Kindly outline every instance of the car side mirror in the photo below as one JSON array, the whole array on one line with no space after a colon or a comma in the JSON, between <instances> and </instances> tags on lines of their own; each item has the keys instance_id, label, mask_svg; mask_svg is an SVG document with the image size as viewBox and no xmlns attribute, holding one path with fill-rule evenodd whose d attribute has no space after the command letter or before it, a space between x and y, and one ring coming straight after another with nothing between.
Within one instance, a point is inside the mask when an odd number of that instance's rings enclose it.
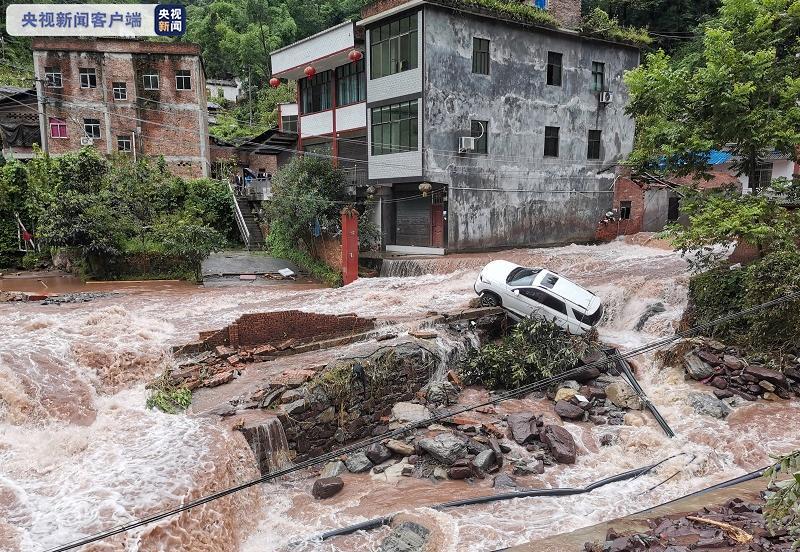
<instances>
[{"instance_id":1,"label":"car side mirror","mask_svg":"<svg viewBox=\"0 0 800 552\"><path fill-rule=\"evenodd\" d=\"M521 294L520 293L519 289L514 289L513 292L513 294L517 295Z\"/></svg>"}]
</instances>

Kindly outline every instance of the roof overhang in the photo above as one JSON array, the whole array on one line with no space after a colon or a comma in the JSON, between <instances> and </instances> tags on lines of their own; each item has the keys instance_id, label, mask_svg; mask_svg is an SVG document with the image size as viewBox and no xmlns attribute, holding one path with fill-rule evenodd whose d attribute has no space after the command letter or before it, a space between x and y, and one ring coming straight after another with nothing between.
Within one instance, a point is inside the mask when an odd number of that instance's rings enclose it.
<instances>
[{"instance_id":1,"label":"roof overhang","mask_svg":"<svg viewBox=\"0 0 800 552\"><path fill-rule=\"evenodd\" d=\"M374 22L390 17L396 14L421 5L426 2L423 0L411 0L392 8L365 18L357 22L356 25L360 27L369 25Z\"/></svg>"},{"instance_id":2,"label":"roof overhang","mask_svg":"<svg viewBox=\"0 0 800 552\"><path fill-rule=\"evenodd\" d=\"M295 80L305 77L304 69L309 66L313 66L318 73L332 69L350 62L348 55L356 46L355 27L353 21L348 21L275 51L271 54L273 77Z\"/></svg>"}]
</instances>

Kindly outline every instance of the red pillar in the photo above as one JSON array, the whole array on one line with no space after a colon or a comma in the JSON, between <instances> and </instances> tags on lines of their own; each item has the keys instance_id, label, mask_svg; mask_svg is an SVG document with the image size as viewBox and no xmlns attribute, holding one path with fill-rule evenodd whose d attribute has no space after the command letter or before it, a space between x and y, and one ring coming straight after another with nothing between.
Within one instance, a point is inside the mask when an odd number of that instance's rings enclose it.
<instances>
[{"instance_id":1,"label":"red pillar","mask_svg":"<svg viewBox=\"0 0 800 552\"><path fill-rule=\"evenodd\" d=\"M359 251L358 228L358 213L353 207L345 207L341 212L342 234L342 266L343 286L351 283L358 278L358 257Z\"/></svg>"}]
</instances>

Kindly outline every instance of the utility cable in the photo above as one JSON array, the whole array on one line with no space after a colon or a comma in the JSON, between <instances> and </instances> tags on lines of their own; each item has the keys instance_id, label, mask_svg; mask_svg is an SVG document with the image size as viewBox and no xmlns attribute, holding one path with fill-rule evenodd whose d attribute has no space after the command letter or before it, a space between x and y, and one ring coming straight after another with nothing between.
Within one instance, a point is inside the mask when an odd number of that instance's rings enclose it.
<instances>
[{"instance_id":1,"label":"utility cable","mask_svg":"<svg viewBox=\"0 0 800 552\"><path fill-rule=\"evenodd\" d=\"M401 437L411 431L481 407L495 405L501 402L545 388L592 368L600 368L618 359L626 359L656 350L675 341L689 337L709 328L752 313L800 298L800 290L741 311L727 315L664 338L659 339L624 353L618 352L611 356L585 365L568 370L558 375L541 380L498 395L483 402L453 409L381 434L291 466L271 472L259 478L251 480L151 516L141 518L105 531L51 549L47 552L65 552L172 516L265 482L311 467L322 464L346 454L352 453L389 438Z\"/></svg>"}]
</instances>

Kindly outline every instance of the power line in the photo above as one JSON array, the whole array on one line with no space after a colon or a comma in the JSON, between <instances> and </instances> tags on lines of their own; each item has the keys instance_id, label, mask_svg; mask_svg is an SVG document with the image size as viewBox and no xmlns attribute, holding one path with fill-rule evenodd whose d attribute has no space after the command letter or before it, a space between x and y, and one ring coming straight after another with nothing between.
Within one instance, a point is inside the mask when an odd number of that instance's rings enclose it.
<instances>
[{"instance_id":1,"label":"power line","mask_svg":"<svg viewBox=\"0 0 800 552\"><path fill-rule=\"evenodd\" d=\"M675 341L689 337L709 328L752 313L800 298L800 290L778 298L732 314L724 316L668 337L656 340L624 353L617 352L609 357L564 372L558 375L525 385L480 403L458 408L402 427L313 458L292 466L271 472L261 477L212 494L151 516L139 519L67 544L52 548L47 552L65 552L161 520L251 487L303 469L325 463L340 456L357 451L388 438L399 437L416 428L430 425L456 415L483 407L496 404L541 389L592 368L601 368L612 362L624 360L658 349Z\"/></svg>"}]
</instances>

